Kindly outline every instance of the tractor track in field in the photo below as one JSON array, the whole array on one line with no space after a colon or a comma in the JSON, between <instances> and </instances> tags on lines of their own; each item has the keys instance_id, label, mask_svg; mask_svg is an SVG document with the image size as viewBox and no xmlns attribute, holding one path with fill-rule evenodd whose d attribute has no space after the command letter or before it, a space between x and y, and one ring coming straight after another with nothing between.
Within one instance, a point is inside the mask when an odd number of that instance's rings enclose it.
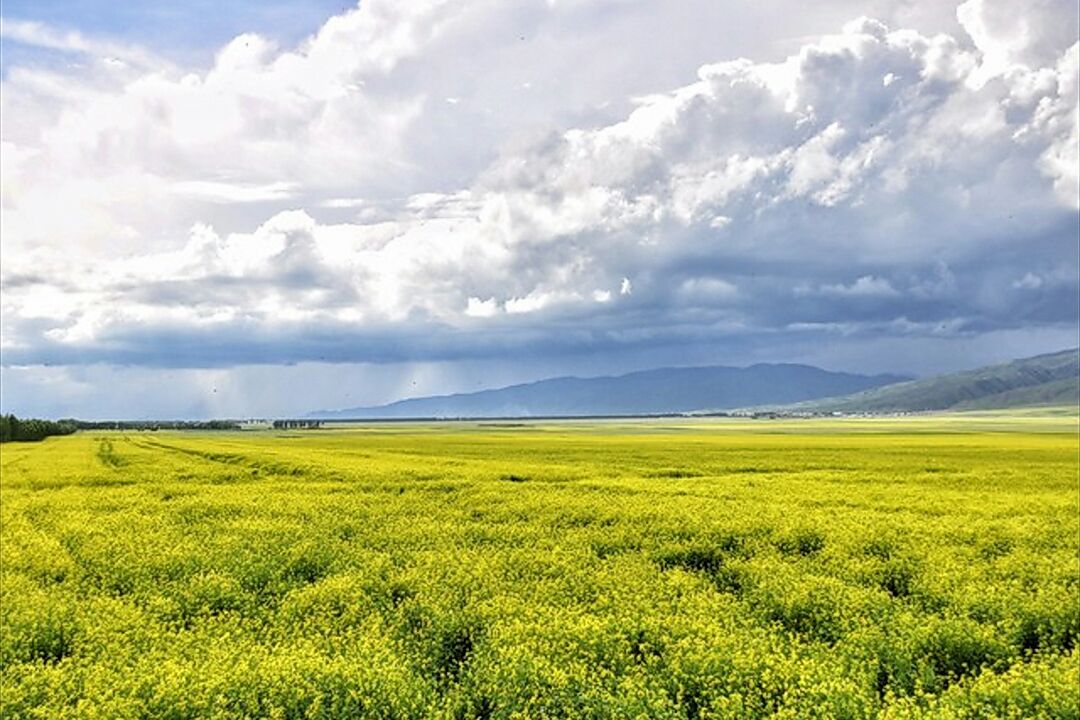
<instances>
[{"instance_id":1,"label":"tractor track in field","mask_svg":"<svg viewBox=\"0 0 1080 720\"><path fill-rule=\"evenodd\" d=\"M246 454L215 451L203 451L170 444L156 440L143 439L139 440L130 440L138 447L151 451L158 450L200 459L217 464L257 471L259 475L273 476L306 477L313 475L313 468L274 460L262 460ZM335 480L344 479L337 474L331 474L320 470L317 474L320 479Z\"/></svg>"},{"instance_id":2,"label":"tractor track in field","mask_svg":"<svg viewBox=\"0 0 1080 720\"><path fill-rule=\"evenodd\" d=\"M114 447L112 440L108 438L98 438L98 446L95 455L102 466L115 470L120 468L128 464L127 458L117 451Z\"/></svg>"}]
</instances>

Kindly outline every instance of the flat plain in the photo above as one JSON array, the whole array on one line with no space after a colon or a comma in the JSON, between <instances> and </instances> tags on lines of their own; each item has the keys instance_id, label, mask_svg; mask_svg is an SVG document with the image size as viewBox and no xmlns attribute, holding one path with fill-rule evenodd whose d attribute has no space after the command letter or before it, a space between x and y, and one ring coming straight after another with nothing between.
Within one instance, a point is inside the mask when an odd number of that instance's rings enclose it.
<instances>
[{"instance_id":1,"label":"flat plain","mask_svg":"<svg viewBox=\"0 0 1080 720\"><path fill-rule=\"evenodd\" d=\"M1080 718L1080 473L1076 410L883 419L387 423L290 432L89 432L2 447L0 637L2 715L17 718Z\"/></svg>"}]
</instances>

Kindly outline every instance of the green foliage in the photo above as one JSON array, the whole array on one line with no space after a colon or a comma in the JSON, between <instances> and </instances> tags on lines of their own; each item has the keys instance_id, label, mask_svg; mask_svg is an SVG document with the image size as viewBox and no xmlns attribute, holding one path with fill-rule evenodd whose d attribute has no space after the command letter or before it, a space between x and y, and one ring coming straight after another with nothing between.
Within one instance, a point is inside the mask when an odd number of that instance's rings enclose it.
<instances>
[{"instance_id":1,"label":"green foliage","mask_svg":"<svg viewBox=\"0 0 1080 720\"><path fill-rule=\"evenodd\" d=\"M509 426L402 424L326 429L310 433L86 432L40 444L5 445L0 480L0 696L4 718L768 718L1080 718L1080 567L1080 488L1076 418L978 417L830 422L678 421L531 424Z\"/></svg>"},{"instance_id":2,"label":"green foliage","mask_svg":"<svg viewBox=\"0 0 1080 720\"><path fill-rule=\"evenodd\" d=\"M18 418L13 414L0 415L0 442L23 441L40 441L51 436L73 434L77 428L74 422L69 420L53 421L30 418Z\"/></svg>"}]
</instances>

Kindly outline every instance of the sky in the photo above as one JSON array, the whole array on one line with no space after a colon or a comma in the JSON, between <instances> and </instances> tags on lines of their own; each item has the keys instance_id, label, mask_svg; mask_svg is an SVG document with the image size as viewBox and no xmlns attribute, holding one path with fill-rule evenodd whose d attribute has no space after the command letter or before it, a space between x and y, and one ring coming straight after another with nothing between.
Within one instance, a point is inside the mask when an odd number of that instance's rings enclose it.
<instances>
[{"instance_id":1,"label":"sky","mask_svg":"<svg viewBox=\"0 0 1080 720\"><path fill-rule=\"evenodd\" d=\"M778 0L417 0L114 3L95 0L5 0L0 31L0 406L21 415L88 418L285 417L565 375L604 375L660 366L800 362L838 370L929 375L1080 345L1080 137L1078 11L1074 0L833 0L795 4Z\"/></svg>"}]
</instances>

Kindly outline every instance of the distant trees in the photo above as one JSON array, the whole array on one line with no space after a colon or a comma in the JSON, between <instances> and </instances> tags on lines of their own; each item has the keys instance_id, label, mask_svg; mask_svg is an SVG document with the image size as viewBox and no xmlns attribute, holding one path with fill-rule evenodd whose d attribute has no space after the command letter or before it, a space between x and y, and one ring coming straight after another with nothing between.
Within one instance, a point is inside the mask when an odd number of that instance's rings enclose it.
<instances>
[{"instance_id":1,"label":"distant trees","mask_svg":"<svg viewBox=\"0 0 1080 720\"><path fill-rule=\"evenodd\" d=\"M57 435L66 435L74 433L77 429L76 423L71 420L54 421L31 418L19 418L12 414L2 414L0 418L0 442L21 441L40 441L47 437Z\"/></svg>"},{"instance_id":2,"label":"distant trees","mask_svg":"<svg viewBox=\"0 0 1080 720\"><path fill-rule=\"evenodd\" d=\"M273 423L273 429L317 429L322 427L322 421L314 420L275 420Z\"/></svg>"},{"instance_id":3,"label":"distant trees","mask_svg":"<svg viewBox=\"0 0 1080 720\"><path fill-rule=\"evenodd\" d=\"M240 430L240 423L230 420L189 421L171 420L119 421L110 420L104 421L80 421L73 421L79 429L108 430L134 430L138 431L175 430Z\"/></svg>"},{"instance_id":4,"label":"distant trees","mask_svg":"<svg viewBox=\"0 0 1080 720\"><path fill-rule=\"evenodd\" d=\"M0 415L0 442L19 441L38 441L53 435L65 435L73 433L77 430L105 430L138 431L175 430L238 430L242 427L238 422L229 420L187 421L170 420L120 421L113 420L91 421L68 419L56 421L18 418L13 414ZM323 422L316 420L277 420L273 422L273 429L316 429L323 427Z\"/></svg>"}]
</instances>

